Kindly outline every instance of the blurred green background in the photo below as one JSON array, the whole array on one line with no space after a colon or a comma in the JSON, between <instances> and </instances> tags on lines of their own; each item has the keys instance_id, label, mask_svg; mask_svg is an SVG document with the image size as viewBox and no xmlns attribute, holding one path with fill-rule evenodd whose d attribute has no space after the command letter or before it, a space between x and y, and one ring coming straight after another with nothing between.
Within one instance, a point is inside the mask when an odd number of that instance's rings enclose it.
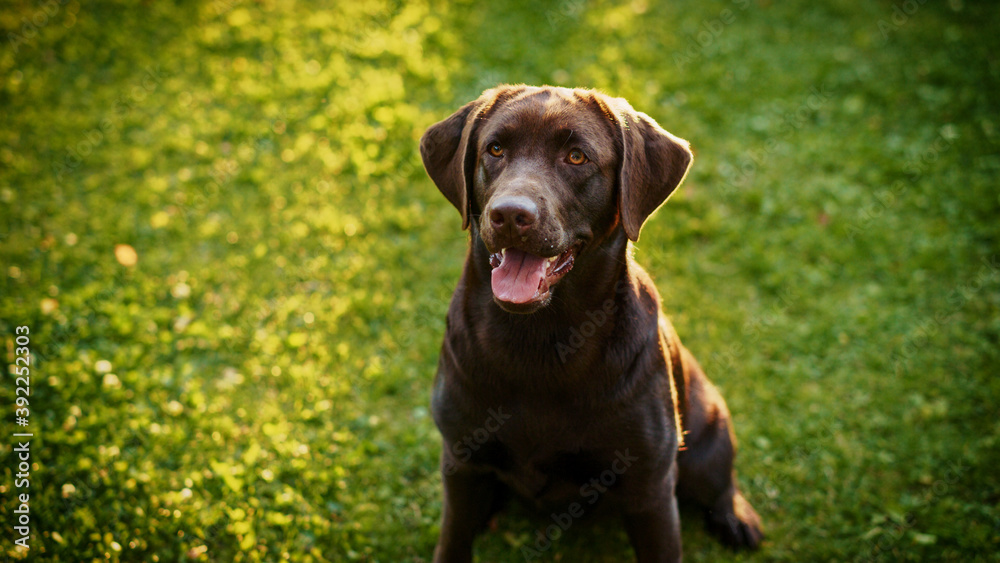
<instances>
[{"instance_id":1,"label":"blurred green background","mask_svg":"<svg viewBox=\"0 0 1000 563\"><path fill-rule=\"evenodd\" d=\"M694 145L695 165L682 188L645 228L636 255L655 278L679 333L729 400L741 446L738 467L746 494L765 520L769 540L756 555L731 554L705 533L698 513L684 511L684 546L688 561L996 561L1000 545L1000 377L1000 199L998 195L1000 104L1000 12L992 2L718 0L697 2L563 0L558 2L298 2L231 0L196 2L7 2L0 12L0 327L5 365L14 362L16 325L31 330L31 553L14 550L14 438L14 376L2 379L2 551L13 561L429 561L440 514L439 440L427 407L446 310L468 244L458 216L422 171L416 142L425 128L497 82L593 86L624 98ZM547 561L625 561L632 555L614 520L574 527L542 554ZM517 561L545 524L515 509L477 543L479 561Z\"/></svg>"}]
</instances>

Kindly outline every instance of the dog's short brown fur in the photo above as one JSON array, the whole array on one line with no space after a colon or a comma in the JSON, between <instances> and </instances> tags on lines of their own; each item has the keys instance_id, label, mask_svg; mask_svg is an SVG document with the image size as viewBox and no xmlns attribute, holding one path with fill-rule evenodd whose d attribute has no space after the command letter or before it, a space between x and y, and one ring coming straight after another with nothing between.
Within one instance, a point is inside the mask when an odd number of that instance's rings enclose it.
<instances>
[{"instance_id":1,"label":"dog's short brown fur","mask_svg":"<svg viewBox=\"0 0 1000 563\"><path fill-rule=\"evenodd\" d=\"M619 510L639 562L678 561L682 554L676 497L688 497L705 508L709 525L726 543L741 548L756 548L762 538L760 519L738 490L733 470L734 440L727 405L662 314L657 290L645 271L630 257L629 240L638 240L641 226L683 180L692 158L687 142L671 135L623 100L589 90L500 85L427 130L419 145L427 172L444 195L461 211L463 226L471 229L471 247L447 316L447 328L432 394L433 415L443 437L442 471L444 486L443 520L435 562L471 561L473 540L509 490L539 507L579 507L579 513L598 500Z\"/></svg>"}]
</instances>

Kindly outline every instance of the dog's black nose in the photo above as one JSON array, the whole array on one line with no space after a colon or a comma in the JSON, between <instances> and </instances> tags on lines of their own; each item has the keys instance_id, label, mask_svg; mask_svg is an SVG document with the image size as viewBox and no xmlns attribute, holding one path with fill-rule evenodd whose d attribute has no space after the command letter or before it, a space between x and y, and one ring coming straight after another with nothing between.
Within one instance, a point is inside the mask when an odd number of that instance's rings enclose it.
<instances>
[{"instance_id":1,"label":"dog's black nose","mask_svg":"<svg viewBox=\"0 0 1000 563\"><path fill-rule=\"evenodd\" d=\"M510 234L523 235L532 227L538 217L538 208L532 200L523 196L504 196L499 198L490 205L489 217L493 228L499 232L509 228Z\"/></svg>"}]
</instances>

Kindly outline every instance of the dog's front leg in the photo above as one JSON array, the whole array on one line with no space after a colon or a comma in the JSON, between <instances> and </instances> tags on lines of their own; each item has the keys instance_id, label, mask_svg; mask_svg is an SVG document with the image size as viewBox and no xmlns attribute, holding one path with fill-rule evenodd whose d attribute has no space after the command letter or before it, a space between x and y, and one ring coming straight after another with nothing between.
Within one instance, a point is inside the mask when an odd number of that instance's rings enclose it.
<instances>
[{"instance_id":1,"label":"dog's front leg","mask_svg":"<svg viewBox=\"0 0 1000 563\"><path fill-rule=\"evenodd\" d=\"M675 491L677 469L675 464L656 492L656 502L645 504L641 510L637 511L626 510L623 516L624 524L638 563L673 563L681 561L682 552L679 515Z\"/></svg>"},{"instance_id":2,"label":"dog's front leg","mask_svg":"<svg viewBox=\"0 0 1000 563\"><path fill-rule=\"evenodd\" d=\"M438 543L434 555L434 563L466 563L472 561L472 547L474 538L486 524L494 509L500 483L492 473L475 472L467 467L453 465L443 460L442 469L444 496L442 524Z\"/></svg>"}]
</instances>

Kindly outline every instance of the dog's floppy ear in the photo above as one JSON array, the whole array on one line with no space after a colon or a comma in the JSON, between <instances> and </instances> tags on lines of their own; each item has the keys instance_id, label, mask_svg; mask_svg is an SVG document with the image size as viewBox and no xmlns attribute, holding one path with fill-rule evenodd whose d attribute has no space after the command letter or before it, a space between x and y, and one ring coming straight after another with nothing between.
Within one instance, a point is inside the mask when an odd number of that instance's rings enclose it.
<instances>
[{"instance_id":1,"label":"dog's floppy ear","mask_svg":"<svg viewBox=\"0 0 1000 563\"><path fill-rule=\"evenodd\" d=\"M669 197L685 177L693 157L688 142L673 135L661 128L652 118L641 112L637 112L622 98L613 99L613 106L623 138L623 154L620 178L619 211L626 234L633 241L638 240L641 228L646 219Z\"/></svg>"},{"instance_id":2,"label":"dog's floppy ear","mask_svg":"<svg viewBox=\"0 0 1000 563\"><path fill-rule=\"evenodd\" d=\"M431 126L423 135L420 142L420 151L425 169L440 191L462 213L462 226L463 230L469 227L471 208L472 169L475 165L475 149L469 150L470 139L474 140L473 135L479 113L495 96L495 90L487 90L480 98L465 105L449 117Z\"/></svg>"}]
</instances>

